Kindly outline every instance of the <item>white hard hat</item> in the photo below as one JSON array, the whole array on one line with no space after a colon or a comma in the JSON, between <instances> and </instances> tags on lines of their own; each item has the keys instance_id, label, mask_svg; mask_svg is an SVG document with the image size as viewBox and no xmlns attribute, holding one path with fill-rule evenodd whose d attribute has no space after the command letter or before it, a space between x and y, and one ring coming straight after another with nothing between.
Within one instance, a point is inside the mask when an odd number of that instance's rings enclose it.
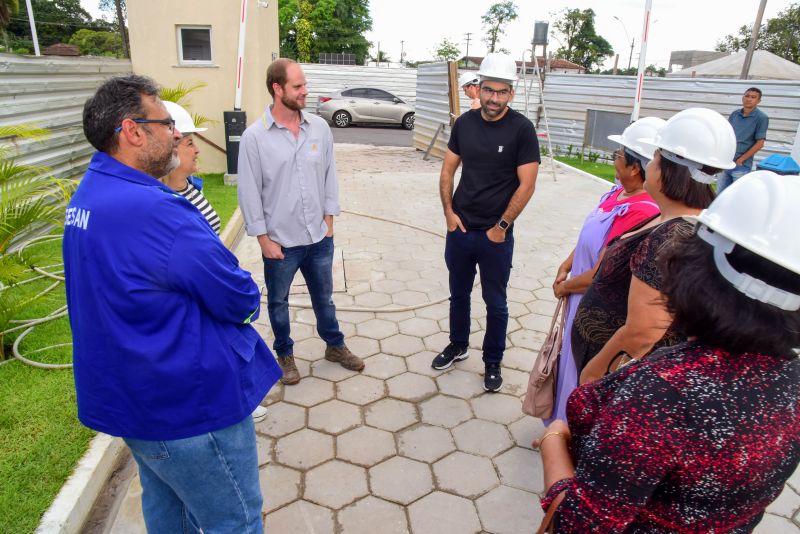
<instances>
[{"instance_id":1,"label":"white hard hat","mask_svg":"<svg viewBox=\"0 0 800 534\"><path fill-rule=\"evenodd\" d=\"M458 81L459 87L463 87L467 85L471 85L475 84L476 86L479 82L479 76L474 72L463 72L459 77Z\"/></svg>"},{"instance_id":2,"label":"white hard hat","mask_svg":"<svg viewBox=\"0 0 800 534\"><path fill-rule=\"evenodd\" d=\"M659 130L666 124L665 120L655 117L644 117L631 124L625 129L621 135L609 135L608 139L619 144L628 149L648 159L653 159L655 149L654 145L643 142L641 139L648 138L655 138Z\"/></svg>"},{"instance_id":3,"label":"white hard hat","mask_svg":"<svg viewBox=\"0 0 800 534\"><path fill-rule=\"evenodd\" d=\"M671 117L654 138L642 138L642 142L653 144L662 151L662 156L676 163L689 167L695 180L707 183L713 182L713 177L699 171L700 167L707 166L719 169L731 169L735 167L734 159L736 148L736 138L732 127L728 121L718 113L706 108L689 108L678 113Z\"/></svg>"},{"instance_id":4,"label":"white hard hat","mask_svg":"<svg viewBox=\"0 0 800 534\"><path fill-rule=\"evenodd\" d=\"M499 53L490 53L486 55L481 63L478 73L480 76L481 81L486 80L495 80L505 82L512 84L516 82L517 78L517 67L516 63L512 57L508 55Z\"/></svg>"},{"instance_id":5,"label":"white hard hat","mask_svg":"<svg viewBox=\"0 0 800 534\"><path fill-rule=\"evenodd\" d=\"M800 296L772 286L745 273L738 272L729 262L726 255L738 245L763 258L800 275L800 248L796 237L800 222L800 176L780 176L770 171L754 171L740 178L727 188L699 216L686 218L698 223L698 236L713 246L715 264L721 275L737 289L749 297L785 310L794 311L800 309Z\"/></svg>"},{"instance_id":6,"label":"white hard hat","mask_svg":"<svg viewBox=\"0 0 800 534\"><path fill-rule=\"evenodd\" d=\"M168 112L175 121L175 128L184 134L207 131L207 128L199 128L195 126L194 121L186 109L176 103L169 101L162 101Z\"/></svg>"}]
</instances>

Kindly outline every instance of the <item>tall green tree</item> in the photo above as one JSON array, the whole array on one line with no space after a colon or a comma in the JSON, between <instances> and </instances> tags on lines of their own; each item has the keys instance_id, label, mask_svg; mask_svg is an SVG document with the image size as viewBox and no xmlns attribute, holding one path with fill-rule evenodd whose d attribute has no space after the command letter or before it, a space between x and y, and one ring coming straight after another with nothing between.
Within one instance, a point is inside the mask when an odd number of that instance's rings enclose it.
<instances>
[{"instance_id":1,"label":"tall green tree","mask_svg":"<svg viewBox=\"0 0 800 534\"><path fill-rule=\"evenodd\" d=\"M32 0L32 6L35 17L39 42L42 48L57 43L67 43L72 35L81 28L95 28L91 15L80 6L80 0ZM30 38L30 30L26 2L19 2L19 14L13 16L6 30L16 38Z\"/></svg>"},{"instance_id":2,"label":"tall green tree","mask_svg":"<svg viewBox=\"0 0 800 534\"><path fill-rule=\"evenodd\" d=\"M372 29L372 19L369 13L368 0L307 0L311 7L311 11L307 19L310 23L313 38L310 55L313 60L321 53L346 53L355 55L357 64L363 64L368 55L370 43L362 34ZM297 0L279 0L279 32L281 57L299 58L297 22L305 17L300 17L300 7Z\"/></svg>"},{"instance_id":3,"label":"tall green tree","mask_svg":"<svg viewBox=\"0 0 800 534\"><path fill-rule=\"evenodd\" d=\"M800 64L800 4L794 3L774 17L761 25L756 42L756 49L769 51L792 62ZM718 51L736 52L748 48L752 32L752 24L741 26L736 34L728 34L719 41L716 47Z\"/></svg>"},{"instance_id":4,"label":"tall green tree","mask_svg":"<svg viewBox=\"0 0 800 534\"><path fill-rule=\"evenodd\" d=\"M591 9L581 10L577 9L563 9L554 23L553 36L557 33L563 37L562 46L556 52L556 57L568 60L585 67L588 71L593 70L608 57L614 53L613 48L608 41L596 33L594 22L595 12Z\"/></svg>"},{"instance_id":5,"label":"tall green tree","mask_svg":"<svg viewBox=\"0 0 800 534\"><path fill-rule=\"evenodd\" d=\"M117 26L117 30L121 38L124 57L130 57L130 48L126 25L127 17L126 4L126 0L99 0L99 8L103 11L113 11Z\"/></svg>"},{"instance_id":6,"label":"tall green tree","mask_svg":"<svg viewBox=\"0 0 800 534\"><path fill-rule=\"evenodd\" d=\"M454 61L460 57L460 51L458 46L447 38L444 38L441 42L437 44L433 52L435 58L440 61Z\"/></svg>"},{"instance_id":7,"label":"tall green tree","mask_svg":"<svg viewBox=\"0 0 800 534\"><path fill-rule=\"evenodd\" d=\"M0 0L0 29L4 29L11 22L11 17L17 14L19 10L19 0Z\"/></svg>"},{"instance_id":8,"label":"tall green tree","mask_svg":"<svg viewBox=\"0 0 800 534\"><path fill-rule=\"evenodd\" d=\"M115 32L102 31L98 31L87 29L81 29L71 36L69 43L78 46L82 55L87 55L113 57L122 58L124 53L120 35Z\"/></svg>"},{"instance_id":9,"label":"tall green tree","mask_svg":"<svg viewBox=\"0 0 800 534\"><path fill-rule=\"evenodd\" d=\"M313 29L310 19L312 8L309 0L300 0L299 7L299 17L296 22L295 26L296 30L297 54L298 61L306 63L310 62L313 44Z\"/></svg>"},{"instance_id":10,"label":"tall green tree","mask_svg":"<svg viewBox=\"0 0 800 534\"><path fill-rule=\"evenodd\" d=\"M488 50L491 53L496 51L499 38L505 33L505 26L510 22L518 18L517 7L512 0L493 4L489 8L481 18L486 35L483 40L487 44Z\"/></svg>"}]
</instances>

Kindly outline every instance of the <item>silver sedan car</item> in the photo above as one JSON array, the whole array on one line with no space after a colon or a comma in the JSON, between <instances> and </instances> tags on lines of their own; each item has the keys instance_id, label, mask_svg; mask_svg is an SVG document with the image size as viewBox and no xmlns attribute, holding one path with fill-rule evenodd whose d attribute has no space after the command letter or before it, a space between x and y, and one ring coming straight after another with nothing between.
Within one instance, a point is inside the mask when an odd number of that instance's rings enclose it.
<instances>
[{"instance_id":1,"label":"silver sedan car","mask_svg":"<svg viewBox=\"0 0 800 534\"><path fill-rule=\"evenodd\" d=\"M317 113L336 127L344 128L354 124L399 124L406 129L413 129L414 121L414 108L401 99L390 93L381 89L360 87L344 89L319 98Z\"/></svg>"}]
</instances>

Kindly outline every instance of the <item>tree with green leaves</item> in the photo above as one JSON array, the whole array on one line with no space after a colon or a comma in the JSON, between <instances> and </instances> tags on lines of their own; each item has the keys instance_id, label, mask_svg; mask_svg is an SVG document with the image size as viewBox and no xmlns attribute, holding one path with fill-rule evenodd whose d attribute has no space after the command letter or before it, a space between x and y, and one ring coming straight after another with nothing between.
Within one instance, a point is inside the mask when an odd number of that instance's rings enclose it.
<instances>
[{"instance_id":1,"label":"tree with green leaves","mask_svg":"<svg viewBox=\"0 0 800 534\"><path fill-rule=\"evenodd\" d=\"M129 40L126 27L127 14L126 9L126 0L99 0L99 8L103 11L113 11L115 15L117 26L117 30L120 36L122 44L124 57L130 58L130 51Z\"/></svg>"},{"instance_id":2,"label":"tree with green leaves","mask_svg":"<svg viewBox=\"0 0 800 534\"><path fill-rule=\"evenodd\" d=\"M492 4L481 18L486 35L483 40L487 45L489 53L496 52L499 37L505 33L505 26L510 22L518 18L517 7L511 0L506 0L508 1Z\"/></svg>"},{"instance_id":3,"label":"tree with green leaves","mask_svg":"<svg viewBox=\"0 0 800 534\"><path fill-rule=\"evenodd\" d=\"M380 52L379 50L376 56L372 56L371 55L370 60L375 62L378 63L387 63L392 62L390 58L385 52L381 50Z\"/></svg>"},{"instance_id":4,"label":"tree with green leaves","mask_svg":"<svg viewBox=\"0 0 800 534\"><path fill-rule=\"evenodd\" d=\"M31 0L32 6L37 24L37 31L39 42L42 48L58 43L67 43L72 35L81 28L97 29L90 14L81 7L80 0ZM11 18L7 31L17 39L30 39L30 30L26 2L19 2L19 12Z\"/></svg>"},{"instance_id":5,"label":"tree with green leaves","mask_svg":"<svg viewBox=\"0 0 800 534\"><path fill-rule=\"evenodd\" d=\"M102 31L98 31L87 29L80 29L70 38L69 43L78 47L82 55L87 55L113 57L119 58L124 57L124 52L120 35L114 32Z\"/></svg>"},{"instance_id":6,"label":"tree with green leaves","mask_svg":"<svg viewBox=\"0 0 800 534\"><path fill-rule=\"evenodd\" d=\"M794 3L779 13L776 17L769 19L761 25L756 42L756 49L769 51L792 62L800 64L800 4ZM717 43L716 49L720 51L735 52L748 49L752 33L752 24L741 26L736 34L729 34Z\"/></svg>"},{"instance_id":7,"label":"tree with green leaves","mask_svg":"<svg viewBox=\"0 0 800 534\"><path fill-rule=\"evenodd\" d=\"M553 35L557 33L563 36L562 45L556 52L556 57L568 60L581 65L589 71L593 70L608 57L614 53L613 49L608 41L596 33L594 22L595 12L591 9L581 10L577 9L565 9L561 11L559 17L554 23Z\"/></svg>"},{"instance_id":8,"label":"tree with green leaves","mask_svg":"<svg viewBox=\"0 0 800 534\"><path fill-rule=\"evenodd\" d=\"M321 53L346 53L355 55L357 64L363 65L368 55L370 44L362 34L372 29L372 19L369 13L368 0L306 0L312 9L307 17L301 17L298 0L279 0L279 35L281 56L295 59L299 59L298 20L308 20L312 37L310 52L310 58L316 58Z\"/></svg>"},{"instance_id":9,"label":"tree with green leaves","mask_svg":"<svg viewBox=\"0 0 800 534\"><path fill-rule=\"evenodd\" d=\"M447 38L445 38L437 44L433 52L435 58L440 61L454 61L460 57L460 50L455 43Z\"/></svg>"},{"instance_id":10,"label":"tree with green leaves","mask_svg":"<svg viewBox=\"0 0 800 534\"><path fill-rule=\"evenodd\" d=\"M0 0L0 29L5 29L9 25L12 16L14 16L18 13L19 9L19 0Z\"/></svg>"}]
</instances>

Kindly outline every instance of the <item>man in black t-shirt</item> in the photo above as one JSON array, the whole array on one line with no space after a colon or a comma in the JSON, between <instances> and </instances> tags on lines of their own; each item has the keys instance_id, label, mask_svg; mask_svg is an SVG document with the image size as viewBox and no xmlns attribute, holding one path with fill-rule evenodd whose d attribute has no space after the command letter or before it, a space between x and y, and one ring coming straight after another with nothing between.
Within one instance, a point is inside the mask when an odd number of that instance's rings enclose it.
<instances>
[{"instance_id":1,"label":"man in black t-shirt","mask_svg":"<svg viewBox=\"0 0 800 534\"><path fill-rule=\"evenodd\" d=\"M470 298L477 265L480 269L482 295L487 308L486 329L483 344L483 360L485 365L484 390L497 391L502 385L500 366L504 351L508 318L506 290L511 271L513 248L513 222L520 214L533 194L540 158L538 142L533 124L524 116L508 107L508 103L514 96L513 84L516 79L516 64L511 57L501 54L488 54L480 66L480 109L470 110L458 118L453 126L440 176L440 194L448 230L445 249L445 260L449 271L450 303L450 343L432 362L432 368L443 369L467 357L470 328ZM453 195L455 170L463 163L459 186Z\"/></svg>"}]
</instances>

